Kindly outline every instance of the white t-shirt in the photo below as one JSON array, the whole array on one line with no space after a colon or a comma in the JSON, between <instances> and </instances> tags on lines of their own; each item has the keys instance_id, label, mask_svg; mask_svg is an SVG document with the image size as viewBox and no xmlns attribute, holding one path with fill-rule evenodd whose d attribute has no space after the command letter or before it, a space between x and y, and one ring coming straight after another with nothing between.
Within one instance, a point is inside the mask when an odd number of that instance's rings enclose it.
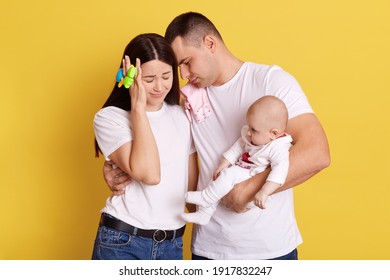
<instances>
[{"instance_id":1,"label":"white t-shirt","mask_svg":"<svg viewBox=\"0 0 390 280\"><path fill-rule=\"evenodd\" d=\"M188 188L188 156L195 151L192 140L189 122L181 106L164 104L161 110L154 112L147 112L147 116L157 143L161 166L161 181L158 185L148 186L134 180L125 190L125 194L118 196L112 196L107 199L106 204L102 211L138 228L147 229L156 229L173 230L181 227L186 223L180 216L185 210L184 196ZM95 115L94 123L95 135L100 148L106 158L123 144L132 140L131 123L129 119L129 113L119 108L110 106L102 109Z\"/></svg>"},{"instance_id":2,"label":"white t-shirt","mask_svg":"<svg viewBox=\"0 0 390 280\"><path fill-rule=\"evenodd\" d=\"M191 126L196 147L200 161L200 177L197 190L203 190L209 183L221 159L222 155L240 136L241 128L245 123L246 111L253 102L264 95L273 95L283 100L287 106L290 118L306 113L313 113L311 108L298 82L289 74L277 66L269 66L246 62L231 80L221 86L216 87L212 86L206 88L212 112L204 121L200 122L193 121ZM266 210L256 207L244 213L236 213L219 204L216 211L207 225L201 226L194 224L192 248L194 254L213 259L267 259L282 256L294 250L302 241L295 218L293 200L293 191L290 189L271 196Z\"/></svg>"}]
</instances>

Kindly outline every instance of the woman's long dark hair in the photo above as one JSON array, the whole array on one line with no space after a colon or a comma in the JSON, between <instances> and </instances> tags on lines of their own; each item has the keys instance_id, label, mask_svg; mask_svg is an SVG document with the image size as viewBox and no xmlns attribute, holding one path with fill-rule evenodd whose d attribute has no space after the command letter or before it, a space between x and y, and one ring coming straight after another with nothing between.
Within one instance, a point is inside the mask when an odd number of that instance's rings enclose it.
<instances>
[{"instance_id":1,"label":"woman's long dark hair","mask_svg":"<svg viewBox=\"0 0 390 280\"><path fill-rule=\"evenodd\" d=\"M135 64L136 58L140 58L141 64L153 60L158 60L172 66L173 76L173 82L172 87L165 98L164 101L170 104L179 104L180 100L180 90L178 74L178 65L173 51L170 45L164 37L160 35L152 33L148 33L144 34L141 34L132 39L126 47L122 57L129 56L131 62ZM102 108L110 106L114 106L130 112L131 105L131 101L128 88L127 90L124 86L118 88L118 83L115 83L111 93L107 100L104 104ZM99 158L99 152L101 152L95 137L95 156ZM122 67L122 59L121 60L118 70Z\"/></svg>"}]
</instances>

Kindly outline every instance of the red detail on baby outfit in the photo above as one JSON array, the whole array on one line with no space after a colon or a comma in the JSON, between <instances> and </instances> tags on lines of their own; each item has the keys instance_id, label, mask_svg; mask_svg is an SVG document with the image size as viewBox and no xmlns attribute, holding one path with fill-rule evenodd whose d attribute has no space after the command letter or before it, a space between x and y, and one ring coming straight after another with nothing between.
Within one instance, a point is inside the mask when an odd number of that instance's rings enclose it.
<instances>
[{"instance_id":1,"label":"red detail on baby outfit","mask_svg":"<svg viewBox=\"0 0 390 280\"><path fill-rule=\"evenodd\" d=\"M249 158L250 157L248 153L249 152L246 152L242 154L242 159L244 162L253 164L254 163L250 161Z\"/></svg>"}]
</instances>

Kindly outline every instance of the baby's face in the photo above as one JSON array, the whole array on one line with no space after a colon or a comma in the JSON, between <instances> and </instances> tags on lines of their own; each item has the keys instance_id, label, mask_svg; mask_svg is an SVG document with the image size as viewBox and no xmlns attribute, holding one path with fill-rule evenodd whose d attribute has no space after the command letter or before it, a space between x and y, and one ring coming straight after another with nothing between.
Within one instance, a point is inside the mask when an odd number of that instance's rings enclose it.
<instances>
[{"instance_id":1,"label":"baby's face","mask_svg":"<svg viewBox=\"0 0 390 280\"><path fill-rule=\"evenodd\" d=\"M271 141L272 140L272 136L271 129L264 121L260 121L256 118L254 114L248 114L247 117L247 124L249 127L248 133L248 137L253 145L260 146L260 145L264 145Z\"/></svg>"}]
</instances>

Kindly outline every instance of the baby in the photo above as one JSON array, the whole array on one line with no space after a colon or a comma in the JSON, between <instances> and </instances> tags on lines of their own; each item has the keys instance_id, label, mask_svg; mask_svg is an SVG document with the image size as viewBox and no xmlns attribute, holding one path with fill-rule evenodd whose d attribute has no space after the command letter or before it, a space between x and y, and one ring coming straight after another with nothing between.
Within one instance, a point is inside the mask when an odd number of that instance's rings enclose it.
<instances>
[{"instance_id":1,"label":"baby","mask_svg":"<svg viewBox=\"0 0 390 280\"><path fill-rule=\"evenodd\" d=\"M214 174L214 180L203 191L187 192L186 197L186 201L199 206L196 213L183 213L182 216L185 221L203 225L208 223L220 199L224 196L237 184L257 174L262 172L270 165L271 171L260 191L255 195L254 204L262 209L265 209L267 198L280 187L284 184L289 168L289 151L292 140L291 136L285 133L288 120L288 111L283 101L273 96L263 96L253 103L249 108L246 115L247 124L242 127L241 136L230 149L223 154L224 158Z\"/></svg>"}]
</instances>

